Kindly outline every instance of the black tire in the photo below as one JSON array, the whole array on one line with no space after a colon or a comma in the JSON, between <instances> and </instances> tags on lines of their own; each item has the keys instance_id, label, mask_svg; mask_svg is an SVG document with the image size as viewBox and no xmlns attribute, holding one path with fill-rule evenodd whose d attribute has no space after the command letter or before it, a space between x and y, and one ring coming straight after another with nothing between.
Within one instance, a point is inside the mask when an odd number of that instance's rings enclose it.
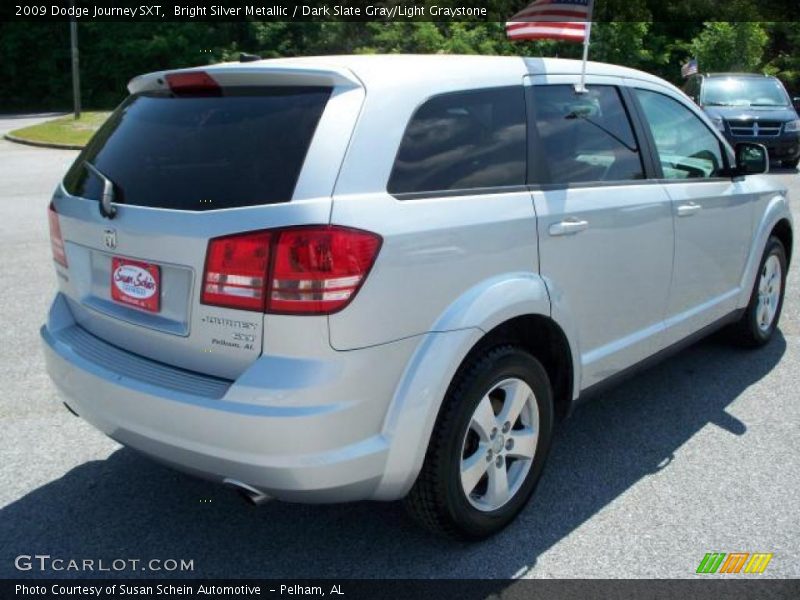
<instances>
[{"instance_id":1,"label":"black tire","mask_svg":"<svg viewBox=\"0 0 800 600\"><path fill-rule=\"evenodd\" d=\"M787 261L784 246L778 238L773 236L769 238L763 254L751 293L750 301L742 317L732 328L734 339L739 345L753 348L762 346L770 341L779 322L785 293L787 269ZM778 259L781 271L779 295L776 312L768 329L759 328L757 311L759 300L759 283L767 261L773 254Z\"/></svg>"},{"instance_id":2,"label":"black tire","mask_svg":"<svg viewBox=\"0 0 800 600\"><path fill-rule=\"evenodd\" d=\"M550 446L553 427L553 408L552 389L546 371L536 359L522 349L514 346L504 345L484 352L470 359L457 373L449 388L433 430L422 469L412 489L405 500L407 510L415 520L428 529L457 539L476 540L485 538L498 532L510 523L524 507L534 490L542 472ZM539 432L531 465L518 490L505 504L493 511L482 511L472 506L461 485L460 468L464 440L474 412L482 398L497 384L507 378L517 378L527 383L534 395L539 413Z\"/></svg>"}]
</instances>

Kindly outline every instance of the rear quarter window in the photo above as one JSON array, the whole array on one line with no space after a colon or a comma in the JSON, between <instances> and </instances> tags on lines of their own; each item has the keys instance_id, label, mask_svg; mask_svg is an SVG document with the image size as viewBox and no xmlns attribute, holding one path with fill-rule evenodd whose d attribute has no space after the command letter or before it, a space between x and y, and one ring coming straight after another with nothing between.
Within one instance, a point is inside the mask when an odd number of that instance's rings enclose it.
<instances>
[{"instance_id":1,"label":"rear quarter window","mask_svg":"<svg viewBox=\"0 0 800 600\"><path fill-rule=\"evenodd\" d=\"M396 194L466 190L523 185L526 177L526 134L524 92L522 86L506 87L450 93L433 97L420 106L411 118L401 142L387 187L389 193Z\"/></svg>"},{"instance_id":2,"label":"rear quarter window","mask_svg":"<svg viewBox=\"0 0 800 600\"><path fill-rule=\"evenodd\" d=\"M116 110L81 154L65 177L64 186L71 195L100 200L103 183L84 166L87 160L114 183L115 202L129 205L197 211L277 203L290 200L317 125L331 93L331 88L309 87L271 87L267 88L230 88L221 96L176 97L165 93L132 95Z\"/></svg>"}]
</instances>

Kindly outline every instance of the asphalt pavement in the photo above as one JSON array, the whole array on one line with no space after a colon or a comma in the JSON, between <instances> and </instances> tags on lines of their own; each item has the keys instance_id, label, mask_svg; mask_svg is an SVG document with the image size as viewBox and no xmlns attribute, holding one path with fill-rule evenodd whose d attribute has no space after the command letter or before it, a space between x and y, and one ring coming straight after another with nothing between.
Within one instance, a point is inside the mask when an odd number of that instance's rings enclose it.
<instances>
[{"instance_id":1,"label":"asphalt pavement","mask_svg":"<svg viewBox=\"0 0 800 600\"><path fill-rule=\"evenodd\" d=\"M762 577L800 577L800 296L796 264L792 267L779 334L769 346L755 352L730 347L718 336L701 342L579 408L558 432L537 494L517 522L496 537L479 544L461 544L433 537L411 523L398 503L362 503L328 506L308 506L274 502L258 508L249 507L227 489L171 471L113 442L64 409L44 371L38 331L56 286L47 233L46 209L51 192L77 153L22 146L0 140L0 455L0 577L43 576L35 571L18 572L13 564L18 555L44 554L63 559L192 559L195 570L179 574L192 577L531 578L690 578L706 552L770 552L775 555ZM800 177L794 170L770 174L790 188L793 209L799 224ZM0 117L0 134L22 121ZM49 572L45 576L93 576L93 572ZM166 574L125 570L118 574L127 577Z\"/></svg>"}]
</instances>

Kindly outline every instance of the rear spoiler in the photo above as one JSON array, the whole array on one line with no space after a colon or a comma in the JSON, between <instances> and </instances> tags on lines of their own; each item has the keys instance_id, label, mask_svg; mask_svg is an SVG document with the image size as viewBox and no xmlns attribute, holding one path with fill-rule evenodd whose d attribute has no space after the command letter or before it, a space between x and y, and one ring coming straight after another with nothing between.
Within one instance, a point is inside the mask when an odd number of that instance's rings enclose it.
<instances>
[{"instance_id":1,"label":"rear spoiler","mask_svg":"<svg viewBox=\"0 0 800 600\"><path fill-rule=\"evenodd\" d=\"M128 84L128 90L131 94L169 89L167 75L186 73L204 73L221 87L251 86L256 85L283 86L317 86L355 88L363 87L362 82L347 68L308 68L277 64L265 60L263 65L251 64L245 67L238 63L226 63L204 67L154 72L135 77Z\"/></svg>"}]
</instances>

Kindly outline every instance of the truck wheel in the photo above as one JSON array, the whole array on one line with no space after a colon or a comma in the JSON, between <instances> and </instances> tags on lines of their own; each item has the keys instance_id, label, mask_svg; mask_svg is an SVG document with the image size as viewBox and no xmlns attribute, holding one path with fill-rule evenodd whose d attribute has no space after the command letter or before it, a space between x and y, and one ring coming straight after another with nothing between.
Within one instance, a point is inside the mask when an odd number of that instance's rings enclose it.
<instances>
[{"instance_id":1,"label":"truck wheel","mask_svg":"<svg viewBox=\"0 0 800 600\"><path fill-rule=\"evenodd\" d=\"M550 445L553 426L552 390L546 371L533 356L516 346L500 346L477 356L459 370L449 388L433 431L422 469L405 502L412 517L431 530L461 539L482 539L499 531L511 522L525 506L541 475Z\"/></svg>"},{"instance_id":2,"label":"truck wheel","mask_svg":"<svg viewBox=\"0 0 800 600\"><path fill-rule=\"evenodd\" d=\"M771 338L777 326L780 316L784 296L787 265L785 250L780 240L773 236L768 240L754 284L749 304L740 320L734 327L734 333L737 341L742 345L750 347L758 347L767 343Z\"/></svg>"}]
</instances>

